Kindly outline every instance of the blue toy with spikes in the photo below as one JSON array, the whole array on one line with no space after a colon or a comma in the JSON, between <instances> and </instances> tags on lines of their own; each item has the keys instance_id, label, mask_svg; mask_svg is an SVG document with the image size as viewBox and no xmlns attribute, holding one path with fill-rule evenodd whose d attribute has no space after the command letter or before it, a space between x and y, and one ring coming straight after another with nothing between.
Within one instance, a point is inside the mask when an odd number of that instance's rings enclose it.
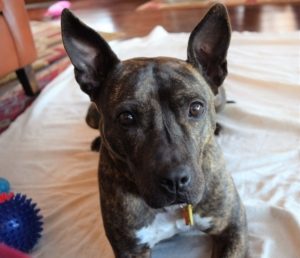
<instances>
[{"instance_id":1,"label":"blue toy with spikes","mask_svg":"<svg viewBox=\"0 0 300 258\"><path fill-rule=\"evenodd\" d=\"M37 208L37 204L32 202L32 200L25 195L19 193L15 195L12 193L0 193L1 197L0 208L0 243L2 242L9 246L19 250L23 252L29 253L34 247L40 238L43 229L43 225L42 216L38 213L41 211Z\"/></svg>"}]
</instances>

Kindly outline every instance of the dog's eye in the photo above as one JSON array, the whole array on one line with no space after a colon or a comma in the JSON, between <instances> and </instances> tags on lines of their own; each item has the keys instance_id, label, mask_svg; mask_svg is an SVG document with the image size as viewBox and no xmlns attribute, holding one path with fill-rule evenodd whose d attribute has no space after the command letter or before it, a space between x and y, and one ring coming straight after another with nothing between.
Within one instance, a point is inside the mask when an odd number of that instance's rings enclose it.
<instances>
[{"instance_id":1,"label":"dog's eye","mask_svg":"<svg viewBox=\"0 0 300 258\"><path fill-rule=\"evenodd\" d=\"M197 118L201 115L203 114L204 110L204 104L198 101L194 101L196 102L191 103L189 109L189 116L192 117Z\"/></svg>"},{"instance_id":2,"label":"dog's eye","mask_svg":"<svg viewBox=\"0 0 300 258\"><path fill-rule=\"evenodd\" d=\"M135 121L133 114L127 111L122 113L121 113L118 118L121 125L125 126L129 126L133 124Z\"/></svg>"}]
</instances>

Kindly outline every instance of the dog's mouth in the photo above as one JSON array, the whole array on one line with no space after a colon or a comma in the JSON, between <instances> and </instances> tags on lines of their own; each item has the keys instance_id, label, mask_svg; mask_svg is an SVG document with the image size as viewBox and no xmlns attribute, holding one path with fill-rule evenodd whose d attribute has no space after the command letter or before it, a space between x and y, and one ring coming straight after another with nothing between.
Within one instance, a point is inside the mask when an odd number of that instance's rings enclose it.
<instances>
[{"instance_id":1,"label":"dog's mouth","mask_svg":"<svg viewBox=\"0 0 300 258\"><path fill-rule=\"evenodd\" d=\"M186 193L179 193L171 195L165 194L161 194L153 195L149 198L148 199L145 195L144 198L145 202L151 207L155 209L159 209L170 206L178 205L193 204L195 201L190 198L188 192L184 192Z\"/></svg>"},{"instance_id":2,"label":"dog's mouth","mask_svg":"<svg viewBox=\"0 0 300 258\"><path fill-rule=\"evenodd\" d=\"M188 192L184 192L186 193L181 193L183 194L180 193L175 196L175 200L170 204L173 205L182 204L186 204L191 203L191 199L190 201L191 198L189 198Z\"/></svg>"},{"instance_id":3,"label":"dog's mouth","mask_svg":"<svg viewBox=\"0 0 300 258\"><path fill-rule=\"evenodd\" d=\"M188 204L195 205L200 202L203 194L204 186L204 182L201 171L197 171L190 166L186 165L181 165L183 166L178 166L171 170L171 172L163 170L160 174L149 173L145 173L149 171L148 170L143 174L139 173L137 179L136 184L139 194L149 207L156 209L162 208L173 205L181 205Z\"/></svg>"}]
</instances>

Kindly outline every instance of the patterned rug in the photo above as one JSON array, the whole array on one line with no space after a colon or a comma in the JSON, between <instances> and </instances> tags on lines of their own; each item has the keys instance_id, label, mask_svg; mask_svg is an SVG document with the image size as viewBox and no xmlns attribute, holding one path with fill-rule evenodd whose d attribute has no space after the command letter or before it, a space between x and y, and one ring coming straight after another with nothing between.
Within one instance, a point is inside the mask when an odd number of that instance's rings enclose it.
<instances>
[{"instance_id":1,"label":"patterned rug","mask_svg":"<svg viewBox=\"0 0 300 258\"><path fill-rule=\"evenodd\" d=\"M58 22L31 22L31 26L34 39L38 54L38 58L33 64L39 87L42 90L45 86L65 69L70 63L67 57L64 49L62 43L60 31L60 27ZM0 134L9 127L12 122L34 101L35 97L30 97L25 95L21 85L17 79L15 73L12 73L0 79ZM111 33L101 33L102 36L108 40L116 39L120 35Z\"/></svg>"},{"instance_id":2,"label":"patterned rug","mask_svg":"<svg viewBox=\"0 0 300 258\"><path fill-rule=\"evenodd\" d=\"M217 1L214 0L152 0L143 4L137 8L137 11L149 10L153 10L170 9L191 8L202 7L207 7L211 5ZM300 0L220 0L217 2L221 2L227 6L244 5L254 5L264 4L287 3L291 3L300 2Z\"/></svg>"}]
</instances>

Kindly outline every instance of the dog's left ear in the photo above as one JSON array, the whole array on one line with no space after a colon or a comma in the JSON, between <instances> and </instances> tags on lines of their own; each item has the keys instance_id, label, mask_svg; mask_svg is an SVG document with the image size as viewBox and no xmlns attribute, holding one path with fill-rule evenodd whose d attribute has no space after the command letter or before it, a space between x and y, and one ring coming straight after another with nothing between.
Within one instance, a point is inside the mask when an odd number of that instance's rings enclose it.
<instances>
[{"instance_id":1,"label":"dog's left ear","mask_svg":"<svg viewBox=\"0 0 300 258\"><path fill-rule=\"evenodd\" d=\"M210 86L215 95L218 93L218 88L223 82L227 74L227 62L226 58L231 36L231 29L228 14L225 6L221 4L216 4L210 8L210 9L202 20L191 33L188 44L188 62L192 64L195 68L199 69L202 74Z\"/></svg>"}]
</instances>

